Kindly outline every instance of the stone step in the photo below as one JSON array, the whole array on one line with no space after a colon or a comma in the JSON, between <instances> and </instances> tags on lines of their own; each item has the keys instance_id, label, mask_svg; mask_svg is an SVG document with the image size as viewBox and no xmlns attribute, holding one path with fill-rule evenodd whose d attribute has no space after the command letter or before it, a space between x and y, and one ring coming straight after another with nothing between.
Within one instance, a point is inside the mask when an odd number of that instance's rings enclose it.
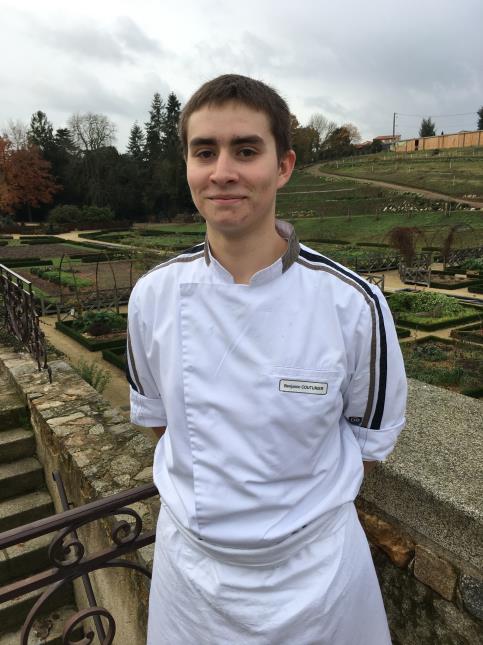
<instances>
[{"instance_id":1,"label":"stone step","mask_svg":"<svg viewBox=\"0 0 483 645\"><path fill-rule=\"evenodd\" d=\"M15 428L10 430L5 430L0 433L0 463L11 462L26 457L32 456L35 452L35 439L32 431L21 428Z\"/></svg>"},{"instance_id":2,"label":"stone step","mask_svg":"<svg viewBox=\"0 0 483 645\"><path fill-rule=\"evenodd\" d=\"M27 577L42 570L49 568L53 566L49 561L47 553L53 534L41 536L25 542L12 546L0 551L0 584L3 585L23 577Z\"/></svg>"},{"instance_id":3,"label":"stone step","mask_svg":"<svg viewBox=\"0 0 483 645\"><path fill-rule=\"evenodd\" d=\"M33 457L29 457L7 464L0 464L0 500L10 498L44 488L44 475L42 467L39 461Z\"/></svg>"},{"instance_id":4,"label":"stone step","mask_svg":"<svg viewBox=\"0 0 483 645\"><path fill-rule=\"evenodd\" d=\"M51 498L48 492L42 490L6 500L0 502L0 533L25 524L47 517L55 512L54 506Z\"/></svg>"},{"instance_id":5,"label":"stone step","mask_svg":"<svg viewBox=\"0 0 483 645\"><path fill-rule=\"evenodd\" d=\"M39 590L0 604L0 634L5 635L21 627L30 610L44 590ZM63 606L75 604L72 585L67 584L55 592L44 605L39 615L44 616ZM16 644L20 643L20 638Z\"/></svg>"},{"instance_id":6,"label":"stone step","mask_svg":"<svg viewBox=\"0 0 483 645\"><path fill-rule=\"evenodd\" d=\"M75 606L65 606L37 619L33 624L29 639L29 645L62 645L62 634L65 623L77 610ZM19 630L15 632L10 632L0 637L0 645L19 645L21 632ZM83 635L82 629L79 629L74 632L75 642L79 642Z\"/></svg>"},{"instance_id":7,"label":"stone step","mask_svg":"<svg viewBox=\"0 0 483 645\"><path fill-rule=\"evenodd\" d=\"M0 432L4 430L9 429L22 424L28 416L26 407L16 391L8 384L2 383L0 386Z\"/></svg>"}]
</instances>

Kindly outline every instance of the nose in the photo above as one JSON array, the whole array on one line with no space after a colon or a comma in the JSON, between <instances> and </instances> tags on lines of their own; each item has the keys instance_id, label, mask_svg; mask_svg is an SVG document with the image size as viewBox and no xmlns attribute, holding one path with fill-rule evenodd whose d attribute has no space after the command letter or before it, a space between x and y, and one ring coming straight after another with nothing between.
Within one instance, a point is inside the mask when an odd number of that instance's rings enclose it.
<instances>
[{"instance_id":1,"label":"nose","mask_svg":"<svg viewBox=\"0 0 483 645\"><path fill-rule=\"evenodd\" d=\"M217 184L224 184L237 181L238 175L236 161L232 156L229 151L223 151L222 149L219 153L212 167L211 181Z\"/></svg>"}]
</instances>

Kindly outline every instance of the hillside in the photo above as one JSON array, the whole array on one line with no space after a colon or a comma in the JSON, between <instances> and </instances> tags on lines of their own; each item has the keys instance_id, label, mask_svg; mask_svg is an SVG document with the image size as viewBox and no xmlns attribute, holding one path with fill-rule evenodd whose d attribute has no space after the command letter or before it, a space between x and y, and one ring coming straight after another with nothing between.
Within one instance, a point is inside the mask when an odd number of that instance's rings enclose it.
<instances>
[{"instance_id":1,"label":"hillside","mask_svg":"<svg viewBox=\"0 0 483 645\"><path fill-rule=\"evenodd\" d=\"M349 176L383 181L443 193L458 198L465 198L483 201L483 148L461 148L442 152L438 154L423 151L412 153L398 153L388 152L371 155L357 156L344 159L324 162L312 168L312 172L322 171Z\"/></svg>"}]
</instances>

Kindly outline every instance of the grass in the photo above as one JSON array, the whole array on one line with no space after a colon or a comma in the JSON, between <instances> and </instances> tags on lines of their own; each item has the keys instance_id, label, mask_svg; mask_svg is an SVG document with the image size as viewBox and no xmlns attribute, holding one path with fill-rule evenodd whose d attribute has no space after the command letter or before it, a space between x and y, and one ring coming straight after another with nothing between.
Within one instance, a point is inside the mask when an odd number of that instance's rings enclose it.
<instances>
[{"instance_id":1,"label":"grass","mask_svg":"<svg viewBox=\"0 0 483 645\"><path fill-rule=\"evenodd\" d=\"M81 358L73 367L78 374L101 394L102 394L110 381L112 376L109 371L101 367L94 361L88 362Z\"/></svg>"},{"instance_id":2,"label":"grass","mask_svg":"<svg viewBox=\"0 0 483 645\"><path fill-rule=\"evenodd\" d=\"M458 197L463 197L467 195L475 195L483 200L483 148L457 149L452 151L448 150L446 154L433 155L430 151L422 151L410 154L386 153L348 158L344 160L325 162L320 166L320 170L356 177L386 181L392 183L417 187Z\"/></svg>"}]
</instances>

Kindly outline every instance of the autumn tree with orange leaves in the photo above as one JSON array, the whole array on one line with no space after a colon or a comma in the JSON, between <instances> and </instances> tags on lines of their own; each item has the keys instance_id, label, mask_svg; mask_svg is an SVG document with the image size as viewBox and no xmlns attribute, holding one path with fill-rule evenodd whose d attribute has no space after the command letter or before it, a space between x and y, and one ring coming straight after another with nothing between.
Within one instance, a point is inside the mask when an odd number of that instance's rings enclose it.
<instances>
[{"instance_id":1,"label":"autumn tree with orange leaves","mask_svg":"<svg viewBox=\"0 0 483 645\"><path fill-rule=\"evenodd\" d=\"M29 221L32 221L31 209L52 202L54 194L62 188L55 181L50 172L51 164L43 158L39 148L31 143L22 148L15 150L7 137L0 137L0 212L7 214L13 214L21 208L26 207Z\"/></svg>"}]
</instances>

